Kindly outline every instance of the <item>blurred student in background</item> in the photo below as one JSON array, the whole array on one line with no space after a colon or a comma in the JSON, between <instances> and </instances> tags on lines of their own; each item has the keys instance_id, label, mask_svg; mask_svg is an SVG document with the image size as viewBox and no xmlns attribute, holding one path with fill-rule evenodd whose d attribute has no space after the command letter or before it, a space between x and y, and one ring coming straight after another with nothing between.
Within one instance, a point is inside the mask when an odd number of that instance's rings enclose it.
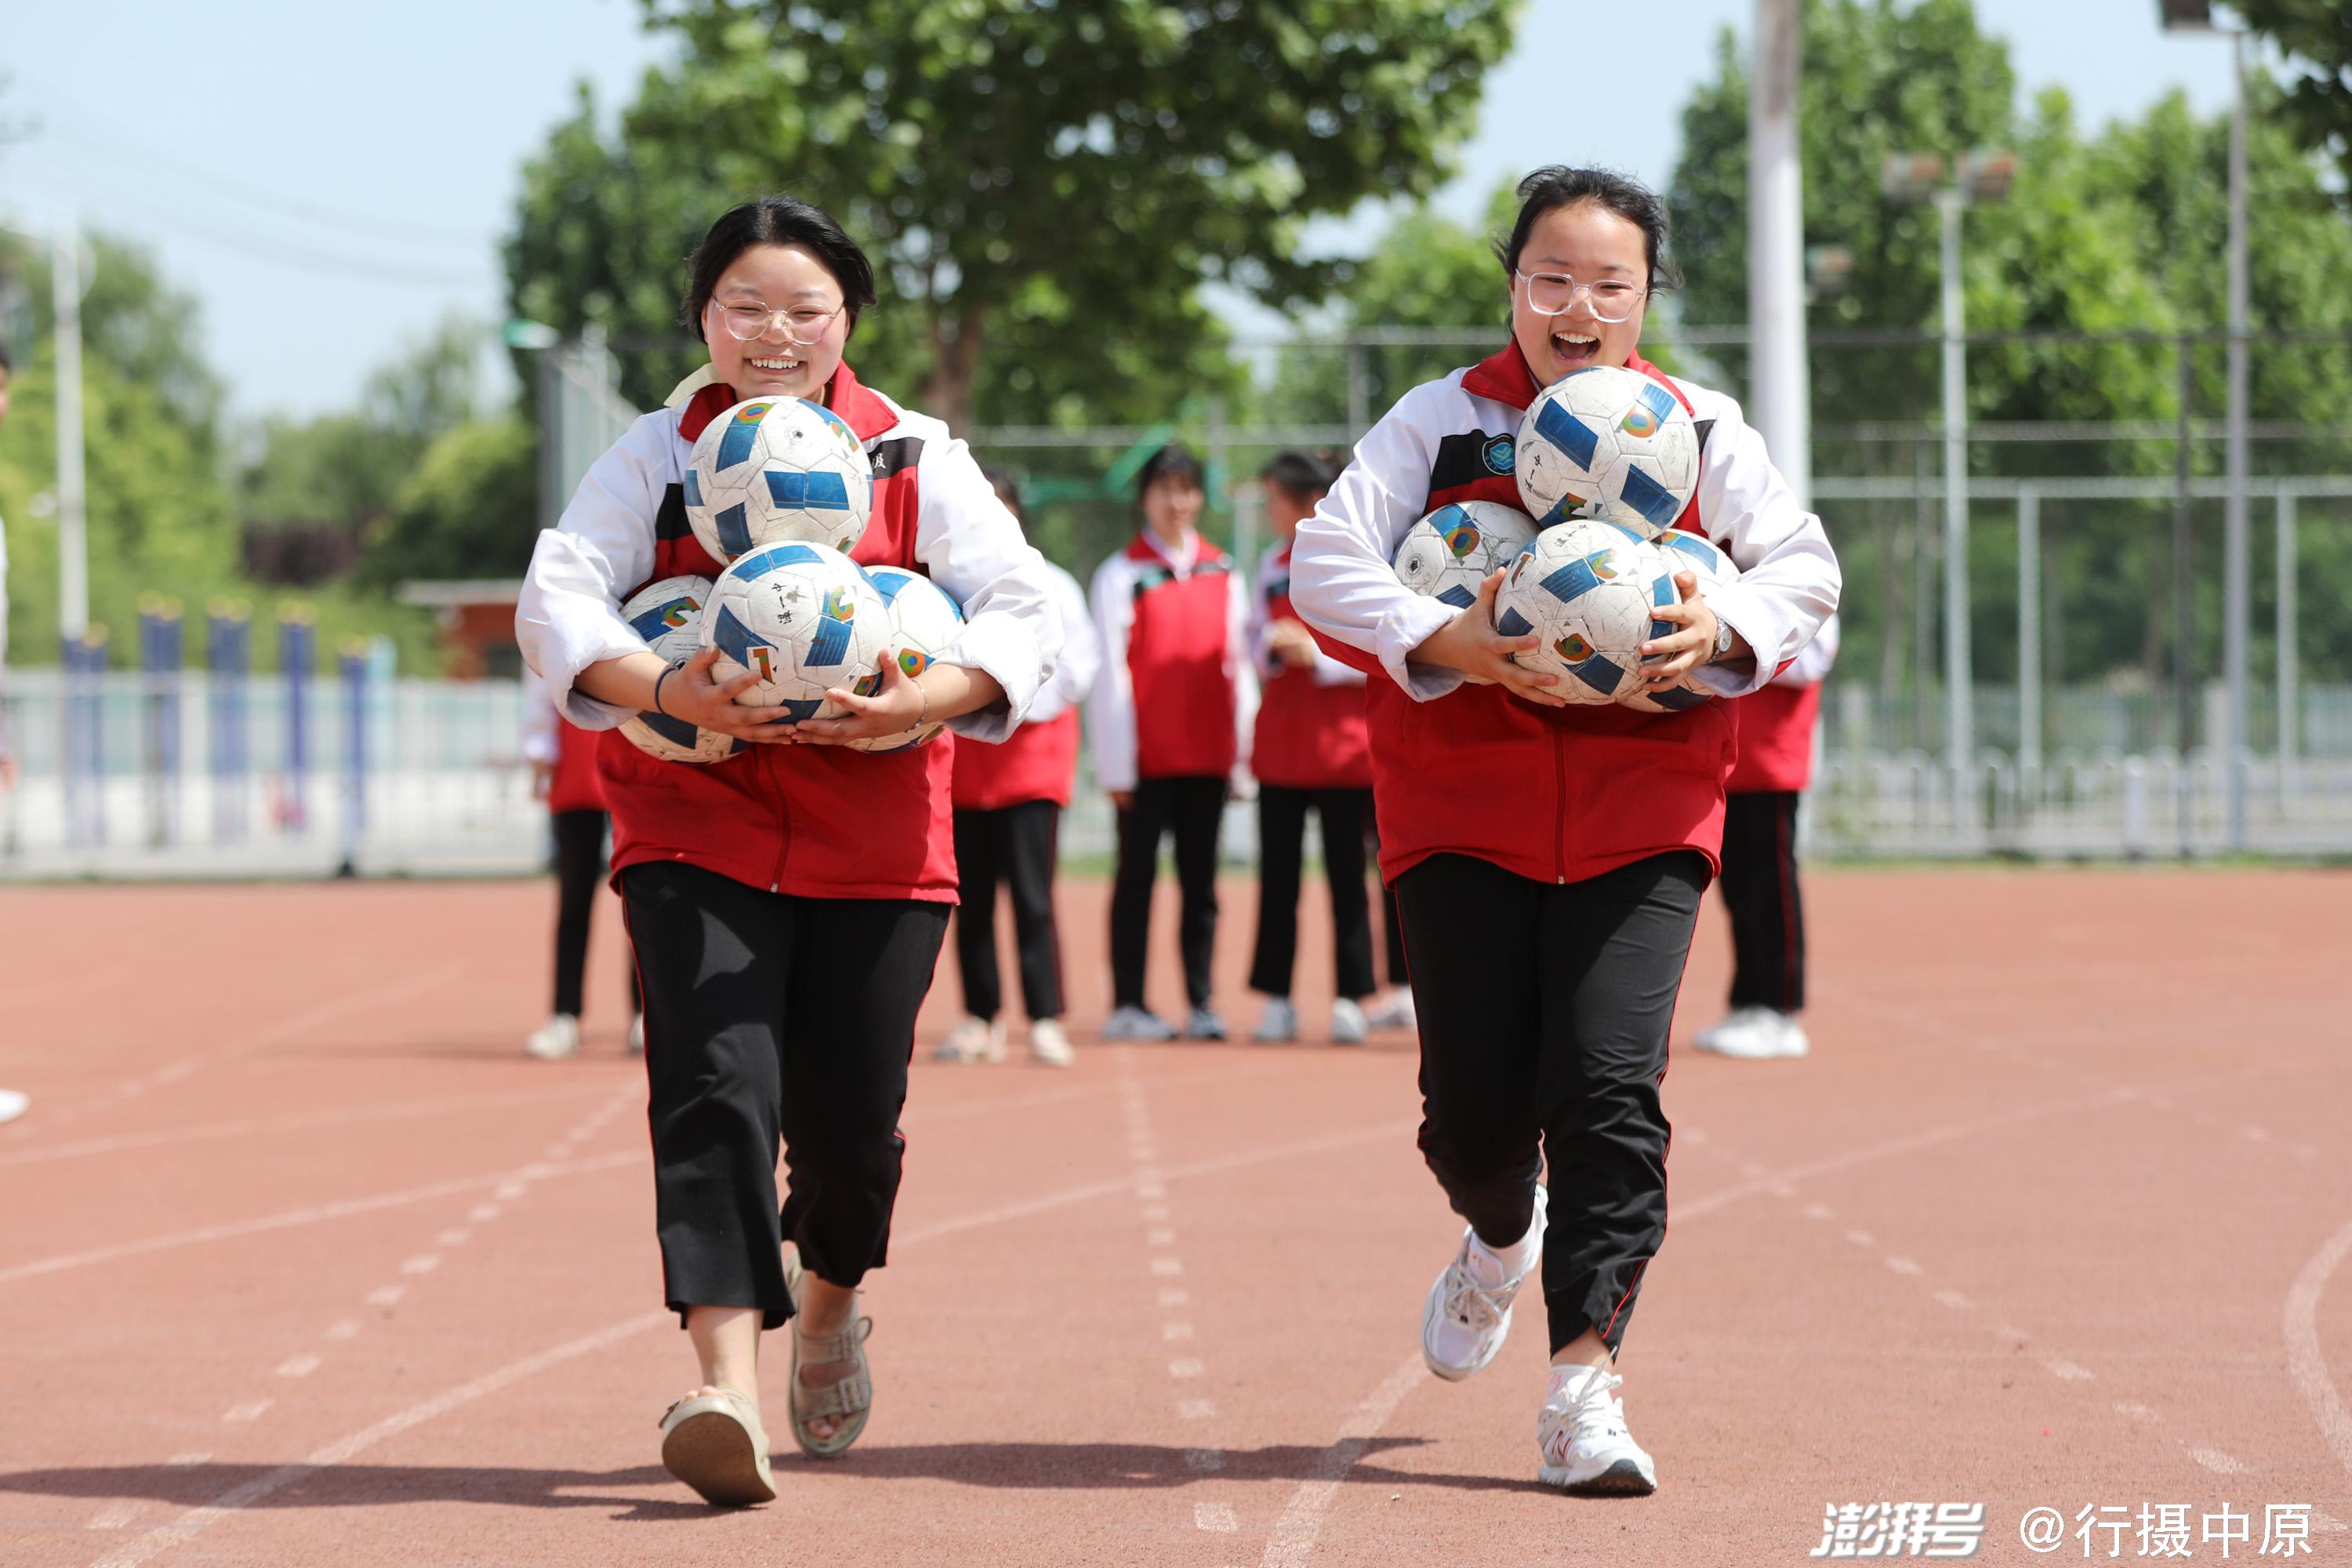
<instances>
[{"instance_id":1,"label":"blurred student in background","mask_svg":"<svg viewBox=\"0 0 2352 1568\"><path fill-rule=\"evenodd\" d=\"M549 1019L525 1038L525 1053L542 1060L562 1060L575 1055L580 1046L585 963L594 904L604 877L608 816L596 765L597 737L566 721L556 711L543 680L526 666L523 680L522 753L531 768L533 795L547 802L554 845L558 898L554 953L553 1010ZM643 1023L634 965L630 966L628 1050L643 1051Z\"/></svg>"},{"instance_id":2,"label":"blurred student in background","mask_svg":"<svg viewBox=\"0 0 2352 1568\"><path fill-rule=\"evenodd\" d=\"M1033 1059L1045 1066L1068 1067L1075 1058L1061 1021L1065 1002L1054 894L1060 818L1071 797L1079 746L1077 703L1093 684L1100 658L1084 589L1060 566L1042 564L1065 635L1055 674L1033 701L1025 723L1001 745L964 740L956 743L951 794L961 901L953 917L966 1016L937 1049L939 1060L1002 1061L1007 1046L996 942L995 910L1000 881L1010 890L1024 1005L1030 1020L1029 1046ZM1027 523L1016 484L1008 474L982 470L1015 520Z\"/></svg>"},{"instance_id":3,"label":"blurred student in background","mask_svg":"<svg viewBox=\"0 0 2352 1568\"><path fill-rule=\"evenodd\" d=\"M0 701L0 794L13 790L16 780L16 764L5 701ZM0 520L0 699L5 699L7 598L5 589L6 560L5 520ZM22 1116L29 1106L29 1099L20 1091L0 1088L0 1124ZM11 363L4 345L0 347L0 421L5 421Z\"/></svg>"},{"instance_id":4,"label":"blurred student in background","mask_svg":"<svg viewBox=\"0 0 2352 1568\"><path fill-rule=\"evenodd\" d=\"M1695 1037L1701 1048L1748 1059L1803 1057L1811 1045L1797 1017L1805 1002L1805 944L1796 846L1798 808L1810 780L1822 686L1839 648L1840 624L1833 615L1788 668L1764 689L1732 704L1738 750L1728 781L1719 885L1732 930L1736 965L1727 1017Z\"/></svg>"},{"instance_id":5,"label":"blurred student in background","mask_svg":"<svg viewBox=\"0 0 2352 1568\"><path fill-rule=\"evenodd\" d=\"M1328 1030L1332 1044L1361 1044L1369 1026L1360 1002L1376 989L1365 879L1367 836L1373 809L1363 674L1322 652L1288 602L1293 535L1330 487L1330 469L1305 453L1285 450L1270 460L1260 473L1271 545L1258 566L1248 641L1263 685L1250 763L1258 784L1260 871L1257 930L1250 985L1266 998L1252 1039L1265 1044L1297 1040L1300 1023L1292 995L1306 819L1311 810L1318 820L1332 913L1336 994Z\"/></svg>"},{"instance_id":6,"label":"blurred student in background","mask_svg":"<svg viewBox=\"0 0 2352 1568\"><path fill-rule=\"evenodd\" d=\"M1196 531L1206 497L1201 466L1187 449L1171 444L1148 459L1136 480L1144 526L1129 546L1097 568L1090 594L1102 658L1087 712L1097 780L1117 807L1118 842L1109 928L1115 1006L1102 1028L1105 1039L1165 1040L1178 1031L1146 1009L1144 1001L1151 900L1160 839L1172 832L1181 893L1180 945L1190 1011L1182 1034L1193 1039L1223 1039L1226 1026L1212 1005L1212 959L1218 910L1214 884L1222 811L1232 792L1257 698L1246 649L1248 595L1231 558Z\"/></svg>"}]
</instances>

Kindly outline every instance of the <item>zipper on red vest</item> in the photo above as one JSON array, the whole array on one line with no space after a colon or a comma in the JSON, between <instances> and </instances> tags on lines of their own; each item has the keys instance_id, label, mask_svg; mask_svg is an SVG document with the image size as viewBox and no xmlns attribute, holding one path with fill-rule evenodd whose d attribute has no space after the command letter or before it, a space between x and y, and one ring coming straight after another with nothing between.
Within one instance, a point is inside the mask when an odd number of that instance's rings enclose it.
<instances>
[{"instance_id":1,"label":"zipper on red vest","mask_svg":"<svg viewBox=\"0 0 2352 1568\"><path fill-rule=\"evenodd\" d=\"M1568 739L1564 731L1555 729L1554 733L1557 814L1557 847L1559 857L1556 868L1556 882L1562 886L1567 883L1569 810L1567 798L1568 782Z\"/></svg>"}]
</instances>

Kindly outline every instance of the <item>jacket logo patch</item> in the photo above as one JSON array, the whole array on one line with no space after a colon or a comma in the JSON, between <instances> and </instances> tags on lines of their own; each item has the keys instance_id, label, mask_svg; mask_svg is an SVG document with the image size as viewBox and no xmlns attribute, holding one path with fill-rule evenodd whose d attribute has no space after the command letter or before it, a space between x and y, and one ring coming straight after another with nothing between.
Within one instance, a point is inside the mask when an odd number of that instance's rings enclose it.
<instances>
[{"instance_id":1,"label":"jacket logo patch","mask_svg":"<svg viewBox=\"0 0 2352 1568\"><path fill-rule=\"evenodd\" d=\"M1487 468L1496 475L1512 475L1515 470L1515 437L1507 435L1495 437L1484 445L1481 455Z\"/></svg>"}]
</instances>

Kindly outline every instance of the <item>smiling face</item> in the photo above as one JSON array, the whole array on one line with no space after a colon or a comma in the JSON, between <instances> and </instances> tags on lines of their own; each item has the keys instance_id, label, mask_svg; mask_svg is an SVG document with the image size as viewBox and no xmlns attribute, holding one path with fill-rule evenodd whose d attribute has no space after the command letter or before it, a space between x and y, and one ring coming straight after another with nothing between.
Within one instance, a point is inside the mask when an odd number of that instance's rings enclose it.
<instances>
[{"instance_id":1,"label":"smiling face","mask_svg":"<svg viewBox=\"0 0 2352 1568\"><path fill-rule=\"evenodd\" d=\"M744 250L722 273L703 312L701 323L714 374L741 398L788 396L819 399L841 361L851 327L840 283L813 251L799 245L755 245ZM739 341L728 329L726 313L730 307L782 311L833 311L809 344L798 343L772 315L761 337Z\"/></svg>"},{"instance_id":2,"label":"smiling face","mask_svg":"<svg viewBox=\"0 0 2352 1568\"><path fill-rule=\"evenodd\" d=\"M1516 264L1518 274L1565 273L1581 285L1614 279L1645 289L1650 281L1645 237L1640 226L1597 202L1584 201L1554 208L1534 222ZM1539 384L1548 385L1573 371L1597 364L1624 366L1639 344L1646 311L1646 294L1623 322L1601 322L1591 311L1589 297L1580 294L1564 314L1548 317L1532 309L1525 277L1514 277L1510 286L1513 333Z\"/></svg>"}]
</instances>

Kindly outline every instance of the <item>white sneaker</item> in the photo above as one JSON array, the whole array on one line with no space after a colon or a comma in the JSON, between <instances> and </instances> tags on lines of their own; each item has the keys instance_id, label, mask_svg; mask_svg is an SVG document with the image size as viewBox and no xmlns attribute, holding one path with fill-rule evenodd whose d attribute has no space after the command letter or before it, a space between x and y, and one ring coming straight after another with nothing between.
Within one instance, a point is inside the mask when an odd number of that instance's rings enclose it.
<instances>
[{"instance_id":1,"label":"white sneaker","mask_svg":"<svg viewBox=\"0 0 2352 1568\"><path fill-rule=\"evenodd\" d=\"M1809 1047L1802 1032L1788 1016L1759 1006L1737 1009L1714 1026L1699 1032L1694 1042L1701 1048L1742 1059L1767 1059L1804 1055Z\"/></svg>"},{"instance_id":2,"label":"white sneaker","mask_svg":"<svg viewBox=\"0 0 2352 1568\"><path fill-rule=\"evenodd\" d=\"M580 1044L580 1026L576 1016L557 1013L527 1037L523 1047L528 1055L539 1059L551 1061L569 1058L576 1054Z\"/></svg>"},{"instance_id":3,"label":"white sneaker","mask_svg":"<svg viewBox=\"0 0 2352 1568\"><path fill-rule=\"evenodd\" d=\"M1366 1021L1371 1028L1417 1031L1417 1014L1410 986L1398 986L1376 1002L1366 1013Z\"/></svg>"},{"instance_id":4,"label":"white sneaker","mask_svg":"<svg viewBox=\"0 0 2352 1568\"><path fill-rule=\"evenodd\" d=\"M0 1089L0 1123L9 1122L23 1115L29 1107L29 1099L24 1092L8 1089Z\"/></svg>"},{"instance_id":5,"label":"white sneaker","mask_svg":"<svg viewBox=\"0 0 2352 1568\"><path fill-rule=\"evenodd\" d=\"M1555 1365L1551 1370L1549 1395L1538 1417L1539 1481L1583 1495L1649 1495L1657 1489L1654 1458L1629 1436L1622 1401L1612 1395L1623 1379L1602 1367Z\"/></svg>"},{"instance_id":6,"label":"white sneaker","mask_svg":"<svg viewBox=\"0 0 2352 1568\"><path fill-rule=\"evenodd\" d=\"M1184 1037L1191 1040L1208 1040L1222 1041L1227 1038L1227 1028L1222 1017L1212 1007L1202 1006L1192 1008L1184 1031Z\"/></svg>"},{"instance_id":7,"label":"white sneaker","mask_svg":"<svg viewBox=\"0 0 2352 1568\"><path fill-rule=\"evenodd\" d=\"M644 1017L641 1014L633 1015L626 1038L626 1048L631 1055L642 1055L645 1050L645 1027Z\"/></svg>"},{"instance_id":8,"label":"white sneaker","mask_svg":"<svg viewBox=\"0 0 2352 1568\"><path fill-rule=\"evenodd\" d=\"M1367 1037L1369 1025L1365 1014L1360 1005L1351 998L1337 998L1333 1005L1329 1031L1330 1043L1337 1045L1354 1045L1363 1043Z\"/></svg>"},{"instance_id":9,"label":"white sneaker","mask_svg":"<svg viewBox=\"0 0 2352 1568\"><path fill-rule=\"evenodd\" d=\"M1030 1049L1033 1060L1042 1065L1068 1068L1075 1064L1075 1053L1063 1026L1056 1017L1033 1020L1030 1028Z\"/></svg>"},{"instance_id":10,"label":"white sneaker","mask_svg":"<svg viewBox=\"0 0 2352 1568\"><path fill-rule=\"evenodd\" d=\"M1466 1226L1457 1257L1437 1276L1425 1300L1421 1334L1424 1362L1433 1373L1449 1381L1463 1381L1485 1367L1499 1350L1509 1331L1513 1300L1523 1280L1538 1267L1548 1209L1548 1190L1538 1184L1528 1239L1533 1242L1516 1274Z\"/></svg>"},{"instance_id":11,"label":"white sneaker","mask_svg":"<svg viewBox=\"0 0 2352 1568\"><path fill-rule=\"evenodd\" d=\"M1810 1052L1810 1039L1793 1015L1777 1014L1780 1040L1779 1057L1788 1058L1801 1058Z\"/></svg>"},{"instance_id":12,"label":"white sneaker","mask_svg":"<svg viewBox=\"0 0 2352 1568\"><path fill-rule=\"evenodd\" d=\"M1143 1008L1132 1006L1122 1006L1115 1009L1102 1025L1100 1032L1102 1039L1155 1042L1171 1040L1177 1033L1171 1025Z\"/></svg>"},{"instance_id":13,"label":"white sneaker","mask_svg":"<svg viewBox=\"0 0 2352 1568\"><path fill-rule=\"evenodd\" d=\"M967 1016L935 1049L935 1059L944 1062L971 1063L1003 1061L1006 1056L1007 1028L1002 1020L988 1021Z\"/></svg>"},{"instance_id":14,"label":"white sneaker","mask_svg":"<svg viewBox=\"0 0 2352 1568\"><path fill-rule=\"evenodd\" d=\"M1257 1024L1251 1036L1253 1042L1264 1044L1293 1042L1298 1037L1298 1022L1295 1006L1286 996L1267 997Z\"/></svg>"}]
</instances>

